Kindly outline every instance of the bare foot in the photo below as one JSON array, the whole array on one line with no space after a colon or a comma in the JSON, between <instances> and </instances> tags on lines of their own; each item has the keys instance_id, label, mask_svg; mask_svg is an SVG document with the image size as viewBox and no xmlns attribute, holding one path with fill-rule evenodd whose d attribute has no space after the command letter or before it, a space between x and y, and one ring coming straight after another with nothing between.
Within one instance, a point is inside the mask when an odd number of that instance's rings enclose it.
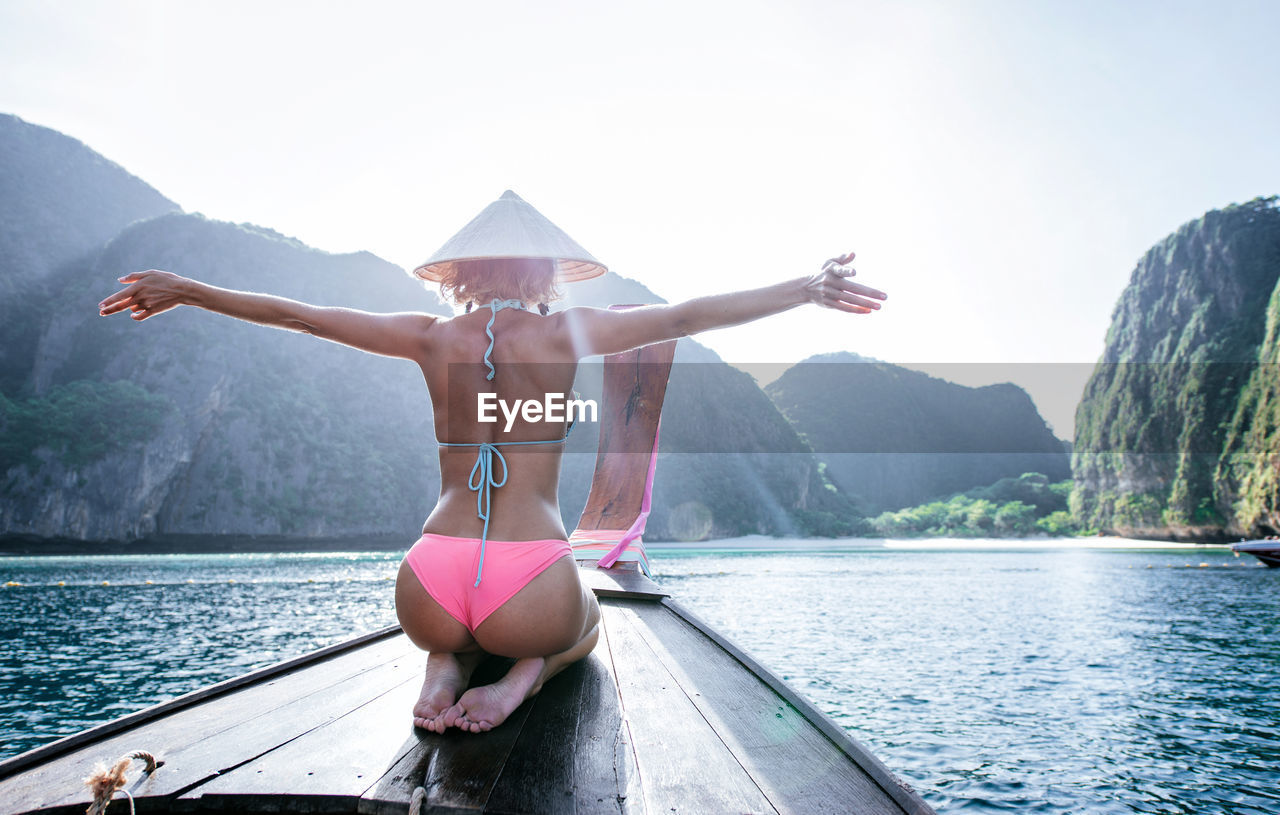
<instances>
[{"instance_id":1,"label":"bare foot","mask_svg":"<svg viewBox=\"0 0 1280 815\"><path fill-rule=\"evenodd\" d=\"M451 653L431 652L428 656L425 677L420 696L413 708L413 722L415 726L442 734L446 728L445 715L458 700L459 694L465 686L480 656L468 654L459 656Z\"/></svg>"},{"instance_id":2,"label":"bare foot","mask_svg":"<svg viewBox=\"0 0 1280 815\"><path fill-rule=\"evenodd\" d=\"M466 691L444 715L444 724L477 733L490 730L503 722L523 701L536 693L539 688L537 681L545 663L544 657L522 659L516 662L505 676L494 684L472 688Z\"/></svg>"}]
</instances>

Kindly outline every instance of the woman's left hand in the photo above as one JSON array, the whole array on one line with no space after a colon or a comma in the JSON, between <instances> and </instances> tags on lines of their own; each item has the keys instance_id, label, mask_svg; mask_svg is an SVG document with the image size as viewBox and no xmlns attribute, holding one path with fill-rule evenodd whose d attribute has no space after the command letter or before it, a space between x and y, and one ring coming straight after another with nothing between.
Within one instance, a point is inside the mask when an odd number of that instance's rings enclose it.
<instances>
[{"instance_id":1,"label":"woman's left hand","mask_svg":"<svg viewBox=\"0 0 1280 815\"><path fill-rule=\"evenodd\" d=\"M100 315L105 316L117 313L126 309L130 310L132 319L139 321L184 304L184 296L191 281L173 273L156 270L130 273L118 279L120 283L127 284L125 288L106 298L99 303Z\"/></svg>"},{"instance_id":2,"label":"woman's left hand","mask_svg":"<svg viewBox=\"0 0 1280 815\"><path fill-rule=\"evenodd\" d=\"M810 301L822 306L857 314L865 314L880 309L887 295L880 290L851 281L856 272L850 264L856 253L850 252L828 260L823 265L821 271L811 277L805 284L805 291Z\"/></svg>"}]
</instances>

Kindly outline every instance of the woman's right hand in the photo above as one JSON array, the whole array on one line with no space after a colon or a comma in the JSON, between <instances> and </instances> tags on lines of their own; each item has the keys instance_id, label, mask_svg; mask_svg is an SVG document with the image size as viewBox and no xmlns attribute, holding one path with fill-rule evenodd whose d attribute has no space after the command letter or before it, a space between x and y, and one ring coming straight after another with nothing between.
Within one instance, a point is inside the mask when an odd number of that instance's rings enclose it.
<instances>
[{"instance_id":1,"label":"woman's right hand","mask_svg":"<svg viewBox=\"0 0 1280 815\"><path fill-rule=\"evenodd\" d=\"M100 315L105 316L129 309L133 320L140 321L185 303L184 298L192 282L174 273L156 270L150 270L122 276L118 281L127 286L99 303Z\"/></svg>"},{"instance_id":2,"label":"woman's right hand","mask_svg":"<svg viewBox=\"0 0 1280 815\"><path fill-rule=\"evenodd\" d=\"M820 272L812 276L805 284L805 290L810 302L826 307L857 314L865 314L880 309L880 302L888 298L885 293L877 289L857 283L850 280L857 272L849 265L855 257L854 251L844 255L829 259L824 263Z\"/></svg>"}]
</instances>

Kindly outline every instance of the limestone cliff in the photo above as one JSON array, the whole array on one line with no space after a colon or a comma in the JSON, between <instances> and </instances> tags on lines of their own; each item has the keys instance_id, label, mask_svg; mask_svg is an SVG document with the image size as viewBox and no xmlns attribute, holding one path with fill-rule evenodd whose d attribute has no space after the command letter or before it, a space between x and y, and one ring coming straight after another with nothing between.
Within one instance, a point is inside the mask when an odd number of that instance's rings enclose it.
<instances>
[{"instance_id":1,"label":"limestone cliff","mask_svg":"<svg viewBox=\"0 0 1280 815\"><path fill-rule=\"evenodd\" d=\"M1248 535L1274 526L1276 515L1276 301L1280 267L1280 212L1273 197L1213 211L1181 227L1142 256L1114 311L1103 354L1077 410L1073 471L1076 486L1072 509L1081 523L1126 535L1202 539Z\"/></svg>"},{"instance_id":2,"label":"limestone cliff","mask_svg":"<svg viewBox=\"0 0 1280 815\"><path fill-rule=\"evenodd\" d=\"M15 116L0 113L0 302L6 303L0 323L0 391L13 392L29 374L44 311L63 280L83 273L103 246L131 222L178 210L178 206L138 179L78 141L48 128L32 125ZM24 308L12 308L15 302L25 302Z\"/></svg>"},{"instance_id":3,"label":"limestone cliff","mask_svg":"<svg viewBox=\"0 0 1280 815\"><path fill-rule=\"evenodd\" d=\"M1258 363L1242 390L1238 404L1227 429L1223 454L1215 473L1220 494L1233 510L1231 531L1251 536L1280 534L1280 284L1276 285L1268 304L1264 339L1259 351Z\"/></svg>"},{"instance_id":4,"label":"limestone cliff","mask_svg":"<svg viewBox=\"0 0 1280 815\"><path fill-rule=\"evenodd\" d=\"M328 255L266 230L209 221L194 215L173 214L134 224L108 245L83 276L65 285L40 337L26 401L51 400L70 385L130 383L163 407L148 433L122 444L111 429L98 456L78 461L63 448L32 438L27 461L10 461L0 511L0 528L11 534L95 540L191 535L274 535L312 537L405 533L416 528L437 488L429 408L424 409L421 375L411 363L367 356L308 337L240 323L193 309L180 309L138 325L125 318L98 318L95 306L123 272L147 268L172 268L216 285L269 291L314 302L390 311L415 301L425 310L442 311L440 304L393 266L367 254ZM134 404L106 404L110 426L131 427Z\"/></svg>"}]
</instances>

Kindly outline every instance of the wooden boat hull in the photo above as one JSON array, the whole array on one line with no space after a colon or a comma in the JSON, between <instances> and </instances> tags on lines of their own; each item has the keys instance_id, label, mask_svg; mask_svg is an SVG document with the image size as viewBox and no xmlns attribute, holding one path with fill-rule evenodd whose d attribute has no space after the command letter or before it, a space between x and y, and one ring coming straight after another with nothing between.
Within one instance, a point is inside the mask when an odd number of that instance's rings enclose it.
<instances>
[{"instance_id":1,"label":"wooden boat hull","mask_svg":"<svg viewBox=\"0 0 1280 815\"><path fill-rule=\"evenodd\" d=\"M127 788L142 812L317 812L406 813L416 788L425 790L424 812L585 813L755 812L834 813L930 813L930 807L868 752L793 690L641 575L582 569L602 604L604 635L594 653L556 678L489 734L431 733L413 728L409 714L419 688L425 657L394 627L153 707L0 763L0 813L83 813L90 797L81 781L98 761L109 763L135 749L150 750L166 763L151 774L131 778ZM475 681L490 681L506 666L491 663Z\"/></svg>"}]
</instances>

